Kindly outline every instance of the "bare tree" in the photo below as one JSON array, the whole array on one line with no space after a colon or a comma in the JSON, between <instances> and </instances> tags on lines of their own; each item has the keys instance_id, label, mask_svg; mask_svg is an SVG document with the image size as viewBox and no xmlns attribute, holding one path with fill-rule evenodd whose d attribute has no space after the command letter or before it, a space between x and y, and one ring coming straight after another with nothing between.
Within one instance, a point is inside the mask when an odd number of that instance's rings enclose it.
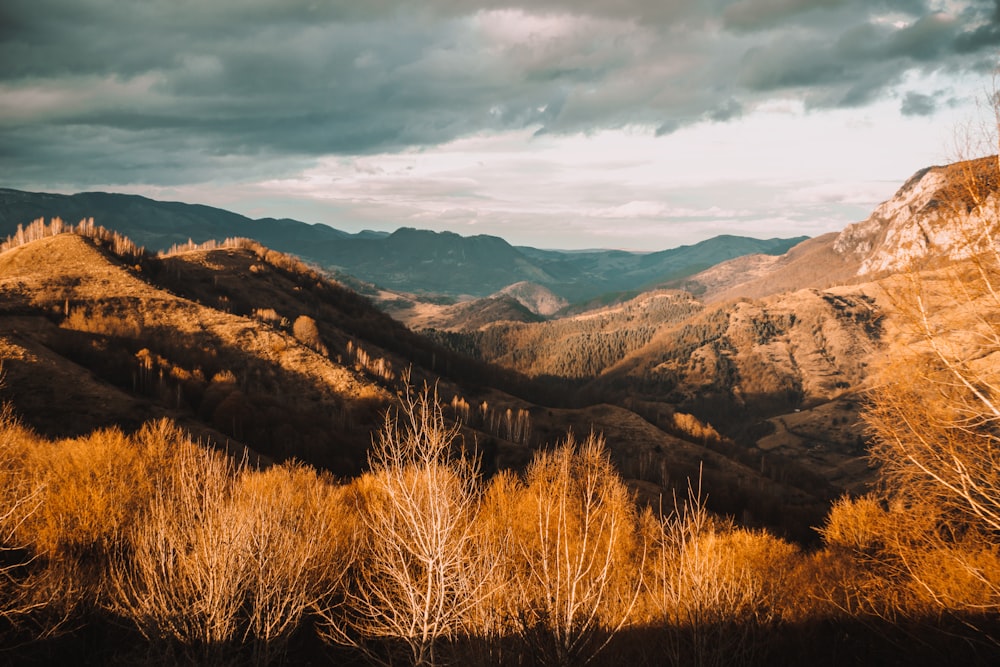
<instances>
[{"instance_id":1,"label":"bare tree","mask_svg":"<svg viewBox=\"0 0 1000 667\"><path fill-rule=\"evenodd\" d=\"M16 576L34 557L29 541L19 533L22 525L37 511L43 501L43 487L33 479L25 468L24 454L16 444L27 435L14 416L11 407L4 403L0 408L0 618L14 624L20 618L47 603L45 599L32 595L25 576Z\"/></svg>"},{"instance_id":2,"label":"bare tree","mask_svg":"<svg viewBox=\"0 0 1000 667\"><path fill-rule=\"evenodd\" d=\"M585 664L595 657L629 620L642 587L641 565L646 553L637 536L634 500L611 463L602 438L594 434L578 445L571 433L563 444L555 450L538 454L527 472L517 536L521 562L518 585L525 595L520 616L521 630L539 661L552 665Z\"/></svg>"},{"instance_id":3,"label":"bare tree","mask_svg":"<svg viewBox=\"0 0 1000 667\"><path fill-rule=\"evenodd\" d=\"M252 660L254 664L268 664L282 659L290 636L300 625L307 612L337 593L354 554L346 526L339 522L340 490L324 482L313 470L298 464L285 464L260 472L246 471L241 475L234 499L240 521L245 522L245 639L252 639Z\"/></svg>"},{"instance_id":4,"label":"bare tree","mask_svg":"<svg viewBox=\"0 0 1000 667\"><path fill-rule=\"evenodd\" d=\"M941 605L1000 608L1000 561L995 556L1000 520L1000 255L998 228L1000 221L1000 171L996 156L956 163L945 171L947 183L936 202L943 226L947 224L959 241L950 252L957 261L936 269L913 270L887 287L896 335L876 376L877 382L864 415L873 437L872 457L880 467L887 504L897 516L933 508L935 520L928 528L925 522L886 522L894 534L883 537L904 569L932 600ZM924 567L932 561L938 570L969 578L963 591L947 584ZM903 527L924 526L920 535L904 534ZM982 544L992 545L993 558L982 550Z\"/></svg>"},{"instance_id":5,"label":"bare tree","mask_svg":"<svg viewBox=\"0 0 1000 667\"><path fill-rule=\"evenodd\" d=\"M890 487L935 498L948 507L994 530L1000 530L1000 363L1000 283L1000 250L988 224L981 226L967 242L976 248L970 259L938 271L911 272L890 296L901 331L889 360L883 364L865 416L875 438L874 454ZM996 193L988 197L977 196L973 204L960 199L949 202L959 217L998 206ZM976 171L959 173L961 178L979 178L983 169L994 184L1000 181L996 160L980 161ZM974 185L961 192L978 190Z\"/></svg>"},{"instance_id":6,"label":"bare tree","mask_svg":"<svg viewBox=\"0 0 1000 667\"><path fill-rule=\"evenodd\" d=\"M405 645L409 662L416 665L433 665L442 662L442 645L463 636L468 616L485 592L485 554L478 550L476 521L482 489L475 462L452 451L460 427L445 420L436 390L426 387L418 394L407 388L398 410L388 414L370 455L371 474L367 477L362 513L364 532L361 557L355 568L356 580L347 600L346 632L339 632L343 640L352 632L364 640L379 640L389 645L390 654L380 659L391 661L392 644ZM369 657L378 660L379 656L369 651Z\"/></svg>"},{"instance_id":7,"label":"bare tree","mask_svg":"<svg viewBox=\"0 0 1000 667\"><path fill-rule=\"evenodd\" d=\"M234 469L231 461L215 453L202 450L191 442L175 454L175 467L159 484L146 514L135 526L131 535L131 557L120 560L112 574L114 605L119 612L131 619L149 640L179 645L191 658L221 662L236 634L247 578L247 522L240 516L231 500L234 482Z\"/></svg>"},{"instance_id":8,"label":"bare tree","mask_svg":"<svg viewBox=\"0 0 1000 667\"><path fill-rule=\"evenodd\" d=\"M758 630L776 614L783 570L787 570L795 552L794 547L764 533L756 533L736 527L709 514L701 494L689 485L687 501L674 503L674 511L654 524L647 582L647 598L654 621L665 624L663 658L671 664L696 666L755 664L759 661L762 644Z\"/></svg>"}]
</instances>

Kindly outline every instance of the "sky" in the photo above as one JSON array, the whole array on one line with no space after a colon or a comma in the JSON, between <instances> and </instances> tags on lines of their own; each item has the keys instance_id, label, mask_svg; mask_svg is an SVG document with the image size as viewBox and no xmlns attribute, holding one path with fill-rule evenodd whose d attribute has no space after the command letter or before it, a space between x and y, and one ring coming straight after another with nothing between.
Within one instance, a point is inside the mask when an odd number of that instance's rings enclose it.
<instances>
[{"instance_id":1,"label":"sky","mask_svg":"<svg viewBox=\"0 0 1000 667\"><path fill-rule=\"evenodd\" d=\"M49 192L110 191L218 206L253 217L288 217L350 231L407 227L501 236L514 244L548 248L664 249L727 233L765 238L823 234L864 218L919 168L961 158L984 115L1000 48L1000 1L938 0L5 0L0 5L0 187Z\"/></svg>"}]
</instances>

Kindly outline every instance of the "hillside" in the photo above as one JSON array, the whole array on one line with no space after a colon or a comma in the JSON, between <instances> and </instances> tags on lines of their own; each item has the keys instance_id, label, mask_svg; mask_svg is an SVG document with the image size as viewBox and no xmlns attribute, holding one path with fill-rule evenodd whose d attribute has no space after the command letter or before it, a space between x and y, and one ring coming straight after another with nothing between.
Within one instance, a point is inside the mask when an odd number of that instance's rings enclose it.
<instances>
[{"instance_id":1,"label":"hillside","mask_svg":"<svg viewBox=\"0 0 1000 667\"><path fill-rule=\"evenodd\" d=\"M0 350L6 381L1 394L29 426L50 437L75 436L113 425L129 431L152 419L168 416L204 442L236 452L245 448L267 460L300 459L342 475L354 475L364 467L372 436L384 409L405 380L436 383L453 417L462 419L464 441L478 449L486 472L526 466L536 448L552 446L570 430L606 432L612 456L645 501L656 504L659 494L697 473L698 461L711 461L703 477L717 489L712 502L715 509L774 522L797 536L823 513L829 498L771 478L679 431L663 431L623 407L586 407L562 381L530 381L521 375L462 356L409 331L355 293L325 279L292 258L247 241L159 257L135 253L130 244L108 232L44 234L34 225L27 236L38 239L0 253ZM646 311L656 318L673 311L678 318L692 306L682 293L649 296L663 307ZM559 343L571 353L592 322ZM772 510L786 500L800 509L783 516ZM618 308L594 319L611 321L630 311ZM757 489L751 495L733 489Z\"/></svg>"},{"instance_id":2,"label":"hillside","mask_svg":"<svg viewBox=\"0 0 1000 667\"><path fill-rule=\"evenodd\" d=\"M439 298L432 300L409 294L405 295L385 290L375 290L371 297L378 307L413 330L435 329L445 331L475 330L499 322L539 322L569 306L566 301L543 286L523 281L511 285L488 297L460 301L456 303L444 302L450 300Z\"/></svg>"},{"instance_id":3,"label":"hillside","mask_svg":"<svg viewBox=\"0 0 1000 667\"><path fill-rule=\"evenodd\" d=\"M680 484L703 461L715 508L805 538L833 499L846 490L861 491L874 475L866 463L865 432L858 419L873 365L897 343L893 296L901 283L891 267L872 275L862 273L866 258L910 253L905 230L933 224L927 238L955 239L982 217L943 214L949 192L927 180L933 171L921 172L862 226L803 242L781 256L747 255L683 282L693 290L664 289L608 298L610 305L562 307L556 292L537 283L518 285L485 298L430 305L403 293L378 293L426 331L421 336L374 308L370 301L291 258L250 241L192 249L162 257L140 253L111 234L65 234L31 241L0 254L0 349L7 374L6 394L29 423L49 435L67 435L114 423L131 428L152 417L169 415L211 443L249 447L268 458L304 458L342 475L362 470L373 427L404 379L437 383L452 417L462 420L466 442L478 447L486 472L526 466L536 448L550 446L569 430L606 432L613 459L647 501ZM546 252L511 248L499 239L479 239L481 254L461 255L470 240L454 235L440 267L465 270L486 255L542 262ZM955 249L929 244L923 256L929 269L962 256ZM433 245L440 235L408 230L395 235ZM628 254L609 252L604 258L622 270ZM665 258L644 255L659 272ZM390 238L364 240L374 248ZM580 253L589 262L600 254Z\"/></svg>"},{"instance_id":4,"label":"hillside","mask_svg":"<svg viewBox=\"0 0 1000 667\"><path fill-rule=\"evenodd\" d=\"M694 245L647 254L616 251L563 252L512 246L501 238L485 236L462 237L450 232L439 233L412 229L400 229L387 237L379 239L346 239L318 244L313 253L321 264L390 289L427 294L481 297L489 296L515 283L528 282L540 285L569 302L583 301L607 293L647 289L669 280L685 277L725 260L751 253L781 254L803 238L762 240L730 236L719 236Z\"/></svg>"},{"instance_id":5,"label":"hillside","mask_svg":"<svg viewBox=\"0 0 1000 667\"><path fill-rule=\"evenodd\" d=\"M593 377L631 352L644 346L662 326L683 321L702 307L685 292L656 291L647 293L621 304L540 323L505 321L447 331L425 330L426 334L469 356L508 367L530 376L551 376L561 378L583 379Z\"/></svg>"},{"instance_id":6,"label":"hillside","mask_svg":"<svg viewBox=\"0 0 1000 667\"><path fill-rule=\"evenodd\" d=\"M865 221L839 232L804 241L780 256L746 255L670 285L687 290L673 293L689 304L685 312L663 313L654 291L610 308L564 311L563 317L542 323L504 322L471 330L432 333L436 339L461 352L545 380L561 378L579 402L604 401L628 407L666 432L682 432L676 414L690 414L713 429L714 448L733 459L804 488L861 491L874 476L866 461L866 433L858 417L870 385L870 369L899 345L896 300L902 286L900 272L911 271L919 284L928 279L923 272L981 251L995 226L996 180L989 176L996 163L995 158L921 170ZM929 301L931 311L947 312L947 302ZM949 325L943 318L933 326L946 330ZM962 183L977 183L971 193Z\"/></svg>"},{"instance_id":7,"label":"hillside","mask_svg":"<svg viewBox=\"0 0 1000 667\"><path fill-rule=\"evenodd\" d=\"M25 225L39 218L51 219L57 217L73 222L93 216L97 224L125 235L138 244L152 250L165 250L174 245L192 240L196 243L235 237L251 238L275 250L308 256L308 249L317 242L350 237L346 233L321 224L312 225L288 219L253 219L222 209L203 205L158 201L135 195L95 192L66 195L43 193L32 193L0 188L0 235L8 236L14 233L18 225ZM361 233L358 237L367 237L373 233Z\"/></svg>"},{"instance_id":8,"label":"hillside","mask_svg":"<svg viewBox=\"0 0 1000 667\"><path fill-rule=\"evenodd\" d=\"M163 273L192 280L194 298L201 279L193 268L206 265L216 270L226 261L231 278L245 283L240 292L252 298L260 287L293 282L296 277L244 250L194 254L137 269L121 262L80 235L64 234L23 245L0 255L0 292L7 392L19 413L35 428L52 435L72 435L115 423L129 429L155 416L170 416L221 445L231 439L270 457L298 456L339 470L355 469L371 423L389 395L360 372L336 363L296 340L291 331L234 309L213 307L148 282L150 274ZM217 303L235 301L209 275ZM295 302L284 303L292 320L309 311ZM338 343L332 329L326 331L332 345Z\"/></svg>"}]
</instances>

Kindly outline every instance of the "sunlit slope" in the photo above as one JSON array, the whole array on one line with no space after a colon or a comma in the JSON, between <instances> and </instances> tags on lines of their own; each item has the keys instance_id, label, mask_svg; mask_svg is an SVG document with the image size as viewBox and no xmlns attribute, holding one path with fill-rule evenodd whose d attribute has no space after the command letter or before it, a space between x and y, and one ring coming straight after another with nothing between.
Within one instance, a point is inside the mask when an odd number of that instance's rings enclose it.
<instances>
[{"instance_id":1,"label":"sunlit slope","mask_svg":"<svg viewBox=\"0 0 1000 667\"><path fill-rule=\"evenodd\" d=\"M361 422L367 424L388 394L360 373L300 342L287 326L232 312L216 303L203 304L156 285L157 278L180 285L204 279L188 271L182 262L147 262L145 267L130 266L79 235L64 234L32 242L0 255L0 297L4 306L0 323L11 346L23 338L22 348L39 346L73 364L85 367L108 387L108 395L89 408L91 419L75 425L55 393L50 410L24 411L25 418L43 430L66 433L93 426L93 422L133 423L143 416L133 400L121 400L112 390L124 390L140 398L152 413L166 409L179 411L267 454L304 456L328 463L355 458L362 436ZM17 407L20 398L52 390L55 375L35 374L27 357L13 353L4 361L9 377L6 391ZM231 256L234 264L224 272L247 286L252 276L281 270L259 259L253 272L253 253L246 250L218 251L220 260L202 254L200 261L210 264ZM337 451L337 439L345 441L345 451ZM336 425L345 438L332 437ZM300 313L287 313L294 320ZM357 418L359 428L350 427Z\"/></svg>"}]
</instances>

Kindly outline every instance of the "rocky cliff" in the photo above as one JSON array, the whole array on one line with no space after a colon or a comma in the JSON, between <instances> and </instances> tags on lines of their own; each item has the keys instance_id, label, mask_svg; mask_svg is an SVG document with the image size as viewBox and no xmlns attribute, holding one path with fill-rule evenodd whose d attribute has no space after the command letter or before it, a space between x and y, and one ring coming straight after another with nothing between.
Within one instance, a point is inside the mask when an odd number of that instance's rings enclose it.
<instances>
[{"instance_id":1,"label":"rocky cliff","mask_svg":"<svg viewBox=\"0 0 1000 667\"><path fill-rule=\"evenodd\" d=\"M848 226L834 241L834 251L859 261L858 275L866 276L901 271L933 259L959 260L983 250L993 242L998 221L998 156L923 169L910 178L893 197L876 208L868 219Z\"/></svg>"}]
</instances>

